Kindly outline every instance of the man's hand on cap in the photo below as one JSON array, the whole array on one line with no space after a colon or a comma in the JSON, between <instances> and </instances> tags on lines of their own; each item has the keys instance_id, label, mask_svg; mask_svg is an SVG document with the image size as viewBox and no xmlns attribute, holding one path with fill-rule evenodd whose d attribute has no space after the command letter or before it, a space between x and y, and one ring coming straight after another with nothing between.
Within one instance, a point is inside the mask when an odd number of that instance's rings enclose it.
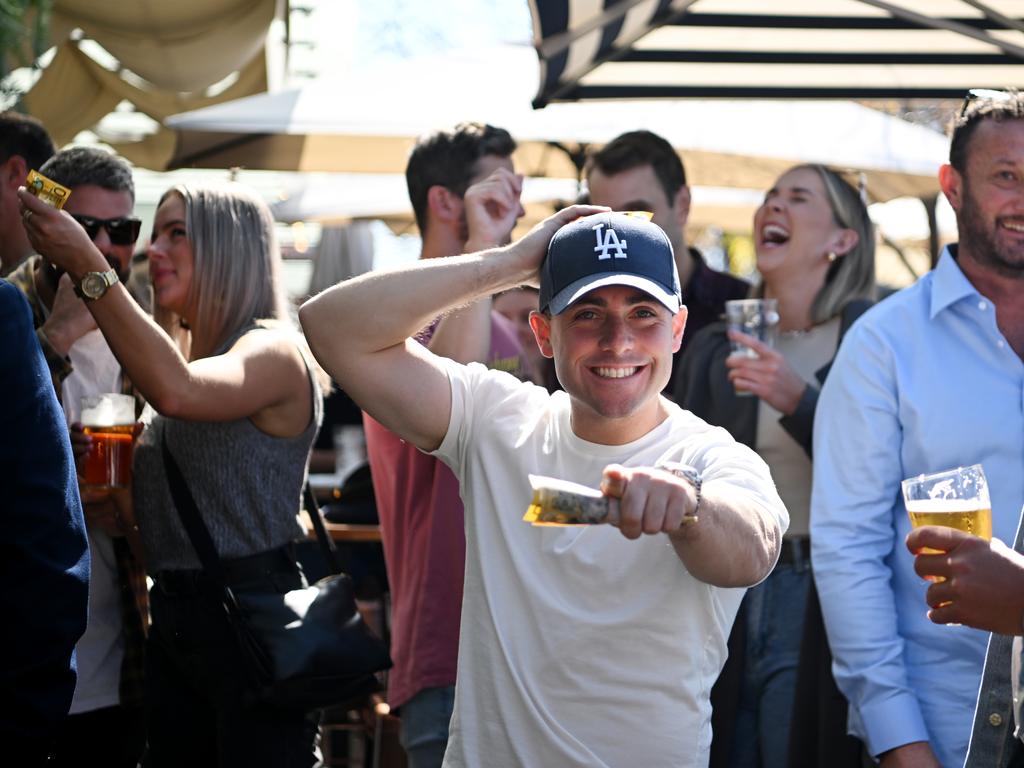
<instances>
[{"instance_id":1,"label":"man's hand on cap","mask_svg":"<svg viewBox=\"0 0 1024 768\"><path fill-rule=\"evenodd\" d=\"M539 271L547 252L548 246L555 233L563 226L578 218L611 210L605 206L585 205L579 204L564 208L540 222L525 236L511 246L510 255L514 254L521 262L524 275L519 284L539 287Z\"/></svg>"}]
</instances>

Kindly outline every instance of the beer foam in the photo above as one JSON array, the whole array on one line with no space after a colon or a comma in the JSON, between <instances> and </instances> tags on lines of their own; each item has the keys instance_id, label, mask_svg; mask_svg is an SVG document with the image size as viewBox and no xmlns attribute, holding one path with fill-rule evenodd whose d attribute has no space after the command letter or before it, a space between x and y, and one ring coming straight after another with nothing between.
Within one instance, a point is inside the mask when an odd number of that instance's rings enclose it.
<instances>
[{"instance_id":1,"label":"beer foam","mask_svg":"<svg viewBox=\"0 0 1024 768\"><path fill-rule=\"evenodd\" d=\"M82 398L81 421L84 426L107 426L133 424L134 420L134 399L131 395L115 394L105 394L103 395L87 396Z\"/></svg>"},{"instance_id":2,"label":"beer foam","mask_svg":"<svg viewBox=\"0 0 1024 768\"><path fill-rule=\"evenodd\" d=\"M983 508L989 508L989 500L977 499L923 499L923 500L906 501L906 510L910 513L926 514L959 513L973 512Z\"/></svg>"}]
</instances>

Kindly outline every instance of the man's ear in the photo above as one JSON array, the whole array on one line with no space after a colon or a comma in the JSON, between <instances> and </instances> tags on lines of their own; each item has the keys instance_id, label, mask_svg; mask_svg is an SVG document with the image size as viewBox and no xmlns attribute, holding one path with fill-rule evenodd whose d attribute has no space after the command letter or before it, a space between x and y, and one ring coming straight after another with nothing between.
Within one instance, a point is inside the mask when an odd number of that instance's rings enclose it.
<instances>
[{"instance_id":1,"label":"man's ear","mask_svg":"<svg viewBox=\"0 0 1024 768\"><path fill-rule=\"evenodd\" d=\"M28 171L27 165L23 157L19 155L11 155L0 167L0 178L5 186L14 189L25 184Z\"/></svg>"},{"instance_id":2,"label":"man's ear","mask_svg":"<svg viewBox=\"0 0 1024 768\"><path fill-rule=\"evenodd\" d=\"M428 188L427 199L428 208L431 215L439 220L448 222L458 220L462 212L462 199L446 187L439 185L435 185Z\"/></svg>"},{"instance_id":3,"label":"man's ear","mask_svg":"<svg viewBox=\"0 0 1024 768\"><path fill-rule=\"evenodd\" d=\"M959 212L962 203L963 187L963 178L959 171L949 164L945 164L940 167L938 176L940 188L954 211Z\"/></svg>"},{"instance_id":4,"label":"man's ear","mask_svg":"<svg viewBox=\"0 0 1024 768\"><path fill-rule=\"evenodd\" d=\"M677 221L681 229L685 230L690 212L691 200L690 188L684 184L677 192L672 201L674 208Z\"/></svg>"},{"instance_id":5,"label":"man's ear","mask_svg":"<svg viewBox=\"0 0 1024 768\"><path fill-rule=\"evenodd\" d=\"M550 338L551 332L551 321L550 317L534 310L530 315L529 322L539 348L543 356L549 358L553 358L553 349Z\"/></svg>"},{"instance_id":6,"label":"man's ear","mask_svg":"<svg viewBox=\"0 0 1024 768\"><path fill-rule=\"evenodd\" d=\"M673 342L672 349L673 353L678 352L680 348L688 315L688 310L685 305L682 305L679 311L673 316L672 323L672 332Z\"/></svg>"}]
</instances>

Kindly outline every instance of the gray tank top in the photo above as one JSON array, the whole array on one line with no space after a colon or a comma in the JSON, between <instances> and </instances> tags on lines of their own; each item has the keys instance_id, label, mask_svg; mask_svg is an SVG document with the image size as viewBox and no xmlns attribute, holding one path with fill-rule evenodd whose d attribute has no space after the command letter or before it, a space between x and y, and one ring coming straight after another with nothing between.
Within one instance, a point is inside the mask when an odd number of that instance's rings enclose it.
<instances>
[{"instance_id":1,"label":"gray tank top","mask_svg":"<svg viewBox=\"0 0 1024 768\"><path fill-rule=\"evenodd\" d=\"M276 548L306 534L296 519L307 474L310 450L322 420L322 396L308 354L300 343L299 348L306 363L313 397L313 419L297 438L279 438L260 431L248 418L217 422L186 421L154 414L136 444L134 460L133 499L149 573L202 567L182 525L171 496L162 457L161 441L165 434L168 447L180 467L220 556L228 559L246 556ZM227 351L243 334L263 330L250 326L229 339L215 354Z\"/></svg>"}]
</instances>

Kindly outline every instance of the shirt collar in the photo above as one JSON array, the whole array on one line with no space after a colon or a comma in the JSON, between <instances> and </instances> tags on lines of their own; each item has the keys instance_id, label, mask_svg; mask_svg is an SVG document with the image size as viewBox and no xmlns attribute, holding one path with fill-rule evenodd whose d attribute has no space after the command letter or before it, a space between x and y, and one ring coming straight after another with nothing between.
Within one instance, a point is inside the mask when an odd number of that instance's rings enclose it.
<instances>
[{"instance_id":1,"label":"shirt collar","mask_svg":"<svg viewBox=\"0 0 1024 768\"><path fill-rule=\"evenodd\" d=\"M934 319L942 310L967 297L980 297L977 290L964 275L956 259L956 243L945 247L934 270L931 286L930 318Z\"/></svg>"}]
</instances>

